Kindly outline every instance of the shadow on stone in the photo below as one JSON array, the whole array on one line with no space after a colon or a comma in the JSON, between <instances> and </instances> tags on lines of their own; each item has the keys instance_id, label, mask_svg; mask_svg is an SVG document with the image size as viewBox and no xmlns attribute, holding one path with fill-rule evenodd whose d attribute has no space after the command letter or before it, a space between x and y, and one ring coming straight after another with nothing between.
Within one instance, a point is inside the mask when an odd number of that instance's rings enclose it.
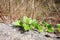
<instances>
[{"instance_id":1,"label":"shadow on stone","mask_svg":"<svg viewBox=\"0 0 60 40\"><path fill-rule=\"evenodd\" d=\"M24 33L30 30L25 31L23 27L19 26L12 25L14 26L11 27L15 28L19 29L17 30L21 32L22 35Z\"/></svg>"}]
</instances>

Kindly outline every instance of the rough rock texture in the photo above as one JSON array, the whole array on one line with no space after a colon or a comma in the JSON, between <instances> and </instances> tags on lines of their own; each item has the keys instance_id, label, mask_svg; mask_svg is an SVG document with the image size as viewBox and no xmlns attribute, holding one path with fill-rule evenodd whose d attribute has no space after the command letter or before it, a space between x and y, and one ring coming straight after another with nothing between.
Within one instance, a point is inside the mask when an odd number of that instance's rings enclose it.
<instances>
[{"instance_id":1,"label":"rough rock texture","mask_svg":"<svg viewBox=\"0 0 60 40\"><path fill-rule=\"evenodd\" d=\"M53 34L47 34L51 36L52 37L48 37L44 36L48 33L39 33L35 31L30 30L30 31L23 33L22 33L15 28L12 27L12 25L1 23L0 24L0 40L60 40L60 39L55 38L53 38L57 36Z\"/></svg>"}]
</instances>

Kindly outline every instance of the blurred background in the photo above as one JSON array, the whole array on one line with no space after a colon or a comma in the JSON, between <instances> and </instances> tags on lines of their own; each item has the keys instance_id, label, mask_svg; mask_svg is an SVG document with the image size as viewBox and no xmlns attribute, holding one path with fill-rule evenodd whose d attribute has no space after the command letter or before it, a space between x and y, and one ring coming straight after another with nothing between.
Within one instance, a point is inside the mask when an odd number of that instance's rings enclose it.
<instances>
[{"instance_id":1,"label":"blurred background","mask_svg":"<svg viewBox=\"0 0 60 40\"><path fill-rule=\"evenodd\" d=\"M33 19L37 19L38 23L39 22L43 20L48 21L46 22L51 23L55 25L56 23L60 23L60 0L0 0L0 22L7 22L11 23L15 20L23 19L21 18L24 16L31 17Z\"/></svg>"}]
</instances>

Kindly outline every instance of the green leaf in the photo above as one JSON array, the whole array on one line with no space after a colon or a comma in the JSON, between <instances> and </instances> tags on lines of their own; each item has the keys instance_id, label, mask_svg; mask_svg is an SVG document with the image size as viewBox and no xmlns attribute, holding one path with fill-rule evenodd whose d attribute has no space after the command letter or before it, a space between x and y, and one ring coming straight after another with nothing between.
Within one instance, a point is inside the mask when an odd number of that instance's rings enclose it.
<instances>
[{"instance_id":1,"label":"green leaf","mask_svg":"<svg viewBox=\"0 0 60 40\"><path fill-rule=\"evenodd\" d=\"M53 27L52 24L48 24L47 27L49 29L51 29Z\"/></svg>"},{"instance_id":2,"label":"green leaf","mask_svg":"<svg viewBox=\"0 0 60 40\"><path fill-rule=\"evenodd\" d=\"M35 26L31 25L30 24L30 29L35 29Z\"/></svg>"},{"instance_id":3,"label":"green leaf","mask_svg":"<svg viewBox=\"0 0 60 40\"><path fill-rule=\"evenodd\" d=\"M37 22L36 23L36 19L35 19L31 21L31 24L34 26L36 26Z\"/></svg>"},{"instance_id":4,"label":"green leaf","mask_svg":"<svg viewBox=\"0 0 60 40\"><path fill-rule=\"evenodd\" d=\"M37 24L36 20L34 19L35 20L30 20L29 23L30 23L30 27L31 29L35 29L35 28Z\"/></svg>"},{"instance_id":5,"label":"green leaf","mask_svg":"<svg viewBox=\"0 0 60 40\"><path fill-rule=\"evenodd\" d=\"M43 20L42 25L45 27L47 27L48 24L44 21Z\"/></svg>"},{"instance_id":6,"label":"green leaf","mask_svg":"<svg viewBox=\"0 0 60 40\"><path fill-rule=\"evenodd\" d=\"M32 19L25 16L23 18L23 22L27 24L29 24L29 21Z\"/></svg>"},{"instance_id":7,"label":"green leaf","mask_svg":"<svg viewBox=\"0 0 60 40\"><path fill-rule=\"evenodd\" d=\"M37 28L39 32L43 32L43 28L44 27L40 26L40 24L37 24Z\"/></svg>"},{"instance_id":8,"label":"green leaf","mask_svg":"<svg viewBox=\"0 0 60 40\"><path fill-rule=\"evenodd\" d=\"M31 21L30 19L29 24L32 24L32 20Z\"/></svg>"},{"instance_id":9,"label":"green leaf","mask_svg":"<svg viewBox=\"0 0 60 40\"><path fill-rule=\"evenodd\" d=\"M24 24L23 24L25 32L26 31L30 29L29 26L30 25Z\"/></svg>"},{"instance_id":10,"label":"green leaf","mask_svg":"<svg viewBox=\"0 0 60 40\"><path fill-rule=\"evenodd\" d=\"M54 29L52 28L50 29L49 29L46 31L51 33L54 32Z\"/></svg>"},{"instance_id":11,"label":"green leaf","mask_svg":"<svg viewBox=\"0 0 60 40\"><path fill-rule=\"evenodd\" d=\"M20 26L20 20L16 20L16 21L12 23L13 25Z\"/></svg>"},{"instance_id":12,"label":"green leaf","mask_svg":"<svg viewBox=\"0 0 60 40\"><path fill-rule=\"evenodd\" d=\"M21 25L19 26L23 26L23 22L21 20L19 24Z\"/></svg>"},{"instance_id":13,"label":"green leaf","mask_svg":"<svg viewBox=\"0 0 60 40\"><path fill-rule=\"evenodd\" d=\"M60 24L57 24L57 29L60 33Z\"/></svg>"},{"instance_id":14,"label":"green leaf","mask_svg":"<svg viewBox=\"0 0 60 40\"><path fill-rule=\"evenodd\" d=\"M52 24L48 24L47 29L48 32L54 32L54 30Z\"/></svg>"}]
</instances>

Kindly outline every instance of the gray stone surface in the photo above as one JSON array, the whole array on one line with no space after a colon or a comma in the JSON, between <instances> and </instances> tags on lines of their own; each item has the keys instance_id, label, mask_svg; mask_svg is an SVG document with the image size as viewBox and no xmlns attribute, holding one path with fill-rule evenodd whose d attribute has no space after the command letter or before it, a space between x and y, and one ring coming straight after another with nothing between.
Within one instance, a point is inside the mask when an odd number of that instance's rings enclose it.
<instances>
[{"instance_id":1,"label":"gray stone surface","mask_svg":"<svg viewBox=\"0 0 60 40\"><path fill-rule=\"evenodd\" d=\"M44 35L48 33L39 33L35 31L33 31L31 30L22 34L20 33L21 32L16 29L17 28L10 27L13 25L3 24L5 23L0 23L0 40L60 40L60 39L58 39L51 37L45 37ZM55 35L51 34L53 35L51 36L57 36ZM49 35L50 35L50 34L49 33Z\"/></svg>"}]
</instances>

